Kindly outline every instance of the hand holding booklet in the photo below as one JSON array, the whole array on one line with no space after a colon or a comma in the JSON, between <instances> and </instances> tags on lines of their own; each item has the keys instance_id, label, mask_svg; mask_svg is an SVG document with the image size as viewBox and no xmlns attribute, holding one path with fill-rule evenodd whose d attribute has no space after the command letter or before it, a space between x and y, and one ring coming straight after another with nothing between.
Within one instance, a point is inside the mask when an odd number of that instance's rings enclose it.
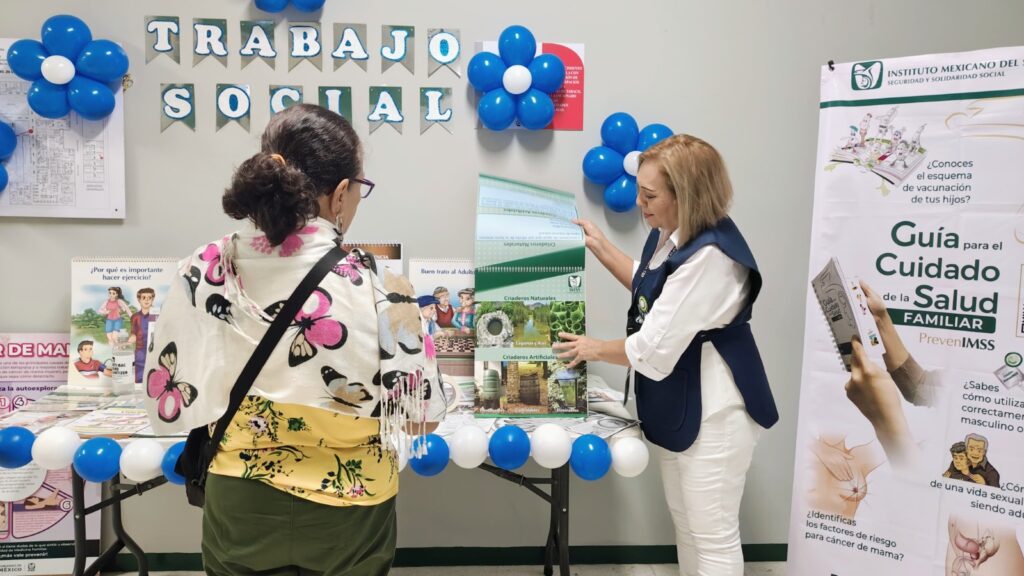
<instances>
[{"instance_id":1,"label":"hand holding booklet","mask_svg":"<svg viewBox=\"0 0 1024 576\"><path fill-rule=\"evenodd\" d=\"M877 326L867 304L867 299L856 277L850 278L845 277L837 259L833 257L812 281L811 285L829 327L835 347L847 372L851 370L852 353L853 349L852 343L855 336L859 338L870 358L880 359L885 352Z\"/></svg>"}]
</instances>

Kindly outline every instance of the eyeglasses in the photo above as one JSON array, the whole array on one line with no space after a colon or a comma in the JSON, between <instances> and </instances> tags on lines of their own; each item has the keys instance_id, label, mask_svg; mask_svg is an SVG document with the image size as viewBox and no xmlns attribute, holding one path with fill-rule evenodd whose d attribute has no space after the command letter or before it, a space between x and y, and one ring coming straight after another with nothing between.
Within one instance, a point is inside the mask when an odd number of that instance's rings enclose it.
<instances>
[{"instance_id":1,"label":"eyeglasses","mask_svg":"<svg viewBox=\"0 0 1024 576\"><path fill-rule=\"evenodd\" d=\"M361 198L365 199L369 196L375 187L375 183L369 180L360 178L351 178L350 180L361 184L365 186L366 190L361 194Z\"/></svg>"}]
</instances>

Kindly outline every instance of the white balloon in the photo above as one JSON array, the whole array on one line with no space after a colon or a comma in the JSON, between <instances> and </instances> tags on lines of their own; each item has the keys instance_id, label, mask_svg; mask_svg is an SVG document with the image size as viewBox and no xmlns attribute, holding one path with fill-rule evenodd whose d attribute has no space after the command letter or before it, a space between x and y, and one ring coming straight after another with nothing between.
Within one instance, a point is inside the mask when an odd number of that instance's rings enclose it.
<instances>
[{"instance_id":1,"label":"white balloon","mask_svg":"<svg viewBox=\"0 0 1024 576\"><path fill-rule=\"evenodd\" d=\"M44 79L53 84L60 85L68 84L74 77L76 72L75 67L71 60L63 56L57 55L46 57L41 65L41 72Z\"/></svg>"},{"instance_id":2,"label":"white balloon","mask_svg":"<svg viewBox=\"0 0 1024 576\"><path fill-rule=\"evenodd\" d=\"M566 429L558 425L549 423L539 426L533 433L531 439L531 455L536 462L543 467L549 469L559 468L567 463L570 458L572 447L571 439Z\"/></svg>"},{"instance_id":3,"label":"white balloon","mask_svg":"<svg viewBox=\"0 0 1024 576\"><path fill-rule=\"evenodd\" d=\"M488 437L486 432L477 426L468 424L456 430L449 441L450 457L453 462L461 468L470 469L479 467L486 459L488 455Z\"/></svg>"},{"instance_id":4,"label":"white balloon","mask_svg":"<svg viewBox=\"0 0 1024 576\"><path fill-rule=\"evenodd\" d=\"M629 478L636 477L645 470L649 462L649 450L642 440L638 438L627 437L616 440L611 447L613 468L619 475Z\"/></svg>"},{"instance_id":5,"label":"white balloon","mask_svg":"<svg viewBox=\"0 0 1024 576\"><path fill-rule=\"evenodd\" d=\"M123 475L128 479L135 482L144 482L160 476L162 472L161 465L164 457L165 449L154 439L138 439L132 441L123 449L120 460L120 468Z\"/></svg>"},{"instance_id":6,"label":"white balloon","mask_svg":"<svg viewBox=\"0 0 1024 576\"><path fill-rule=\"evenodd\" d=\"M631 176L636 177L638 171L640 151L630 151L624 158L623 167L625 172Z\"/></svg>"},{"instance_id":7,"label":"white balloon","mask_svg":"<svg viewBox=\"0 0 1024 576\"><path fill-rule=\"evenodd\" d=\"M519 95L524 93L529 90L532 84L532 75L527 67L520 65L514 65L506 69L503 78L503 85L506 91L513 95Z\"/></svg>"},{"instance_id":8,"label":"white balloon","mask_svg":"<svg viewBox=\"0 0 1024 576\"><path fill-rule=\"evenodd\" d=\"M81 443L79 435L71 429L62 427L55 427L44 431L37 437L32 447L32 459L40 467L47 470L55 470L67 468L72 463L74 455Z\"/></svg>"}]
</instances>

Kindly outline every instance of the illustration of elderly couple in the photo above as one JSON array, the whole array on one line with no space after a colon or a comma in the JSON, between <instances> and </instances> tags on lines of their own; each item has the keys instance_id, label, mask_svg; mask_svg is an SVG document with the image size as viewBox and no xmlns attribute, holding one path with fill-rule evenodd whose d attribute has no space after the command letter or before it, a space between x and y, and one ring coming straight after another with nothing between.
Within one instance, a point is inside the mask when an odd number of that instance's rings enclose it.
<instances>
[{"instance_id":1,"label":"illustration of elderly couple","mask_svg":"<svg viewBox=\"0 0 1024 576\"><path fill-rule=\"evenodd\" d=\"M424 331L432 337L438 330L457 331L467 335L473 332L475 325L475 315L476 311L475 292L474 288L464 288L457 293L460 303L460 307L452 307L450 300L450 292L446 287L438 286L431 294L419 296L417 300L420 308Z\"/></svg>"},{"instance_id":2,"label":"illustration of elderly couple","mask_svg":"<svg viewBox=\"0 0 1024 576\"><path fill-rule=\"evenodd\" d=\"M972 433L967 435L964 441L954 443L950 449L952 460L947 469L942 475L946 478L975 483L997 488L1001 487L999 473L987 458L989 443L984 436Z\"/></svg>"},{"instance_id":3,"label":"illustration of elderly couple","mask_svg":"<svg viewBox=\"0 0 1024 576\"><path fill-rule=\"evenodd\" d=\"M902 164L902 168L907 168L907 157L919 151L921 146L921 135L926 125L921 125L910 141L903 139L907 128L893 128L892 125L898 106L889 109L887 114L879 116L878 132L874 138L868 138L873 116L870 112L864 116L859 126L850 125L850 133L846 143L843 147L844 150L857 151L864 148L879 164L889 160L889 165L894 166L898 163Z\"/></svg>"}]
</instances>

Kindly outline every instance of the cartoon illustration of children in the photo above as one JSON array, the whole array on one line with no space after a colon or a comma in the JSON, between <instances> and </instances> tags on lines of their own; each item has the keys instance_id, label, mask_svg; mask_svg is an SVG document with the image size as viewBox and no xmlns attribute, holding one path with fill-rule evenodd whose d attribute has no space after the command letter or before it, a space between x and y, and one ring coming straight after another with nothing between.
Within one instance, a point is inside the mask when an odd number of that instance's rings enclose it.
<instances>
[{"instance_id":1,"label":"cartoon illustration of children","mask_svg":"<svg viewBox=\"0 0 1024 576\"><path fill-rule=\"evenodd\" d=\"M859 128L859 146L862 147L865 145L868 131L869 130L872 118L872 113L867 113L860 123Z\"/></svg>"},{"instance_id":2,"label":"cartoon illustration of children","mask_svg":"<svg viewBox=\"0 0 1024 576\"><path fill-rule=\"evenodd\" d=\"M873 154L877 154L879 150L881 150L883 140L887 138L889 131L889 125L881 125L877 135L872 144L871 148ZM890 143L883 154L887 154L891 152L892 143Z\"/></svg>"},{"instance_id":3,"label":"cartoon illustration of children","mask_svg":"<svg viewBox=\"0 0 1024 576\"><path fill-rule=\"evenodd\" d=\"M453 321L453 326L459 329L465 334L471 334L475 327L475 289L471 288L465 288L458 292L461 305L456 311Z\"/></svg>"},{"instance_id":4,"label":"cartoon illustration of children","mask_svg":"<svg viewBox=\"0 0 1024 576\"><path fill-rule=\"evenodd\" d=\"M897 163L901 163L903 169L907 169L908 165L906 159L909 150L907 142L905 140L901 140L896 149L895 155L890 163L891 166L896 166Z\"/></svg>"},{"instance_id":5,"label":"cartoon illustration of children","mask_svg":"<svg viewBox=\"0 0 1024 576\"><path fill-rule=\"evenodd\" d=\"M93 350L94 342L91 340L83 340L78 345L77 350L80 358L73 364L75 368L83 377L91 379L98 379L101 373L108 376L112 375L112 369L99 361L93 358Z\"/></svg>"},{"instance_id":6,"label":"cartoon illustration of children","mask_svg":"<svg viewBox=\"0 0 1024 576\"><path fill-rule=\"evenodd\" d=\"M453 328L452 324L455 312L454 308L450 304L450 296L449 291L446 287L440 286L433 291L433 295L438 301L436 308L436 321L438 326L442 328Z\"/></svg>"},{"instance_id":7,"label":"cartoon illustration of children","mask_svg":"<svg viewBox=\"0 0 1024 576\"><path fill-rule=\"evenodd\" d=\"M894 152L897 146L902 139L902 132L898 129L893 132L894 133L886 146L884 151L877 158L879 162L882 162L889 158Z\"/></svg>"},{"instance_id":8,"label":"cartoon illustration of children","mask_svg":"<svg viewBox=\"0 0 1024 576\"><path fill-rule=\"evenodd\" d=\"M882 138L887 134L889 129L896 114L898 106L893 106L886 114L879 117L879 131Z\"/></svg>"},{"instance_id":9,"label":"cartoon illustration of children","mask_svg":"<svg viewBox=\"0 0 1024 576\"><path fill-rule=\"evenodd\" d=\"M151 329L151 324L156 322L159 316L150 312L155 300L155 290L147 287L139 290L136 295L140 310L130 316L130 342L135 343L135 356L134 360L135 370L135 383L141 383L142 381L148 345L148 339Z\"/></svg>"},{"instance_id":10,"label":"cartoon illustration of children","mask_svg":"<svg viewBox=\"0 0 1024 576\"><path fill-rule=\"evenodd\" d=\"M127 303L124 298L121 287L113 286L108 289L108 298L99 308L98 312L106 317L105 324L105 331L109 344L112 345L116 342L117 334L123 327L122 312L130 316L131 313Z\"/></svg>"},{"instance_id":11,"label":"cartoon illustration of children","mask_svg":"<svg viewBox=\"0 0 1024 576\"><path fill-rule=\"evenodd\" d=\"M926 124L922 124L919 128L915 133L911 141L909 153L917 153L920 149L921 141L921 137L922 133L926 126Z\"/></svg>"},{"instance_id":12,"label":"cartoon illustration of children","mask_svg":"<svg viewBox=\"0 0 1024 576\"><path fill-rule=\"evenodd\" d=\"M850 134L845 145L841 148L844 150L855 150L858 146L858 136L859 132L857 126L850 125Z\"/></svg>"},{"instance_id":13,"label":"cartoon illustration of children","mask_svg":"<svg viewBox=\"0 0 1024 576\"><path fill-rule=\"evenodd\" d=\"M417 297L417 302L420 309L421 319L424 333L433 336L438 328L436 320L436 307L439 302L438 299L431 295Z\"/></svg>"}]
</instances>

